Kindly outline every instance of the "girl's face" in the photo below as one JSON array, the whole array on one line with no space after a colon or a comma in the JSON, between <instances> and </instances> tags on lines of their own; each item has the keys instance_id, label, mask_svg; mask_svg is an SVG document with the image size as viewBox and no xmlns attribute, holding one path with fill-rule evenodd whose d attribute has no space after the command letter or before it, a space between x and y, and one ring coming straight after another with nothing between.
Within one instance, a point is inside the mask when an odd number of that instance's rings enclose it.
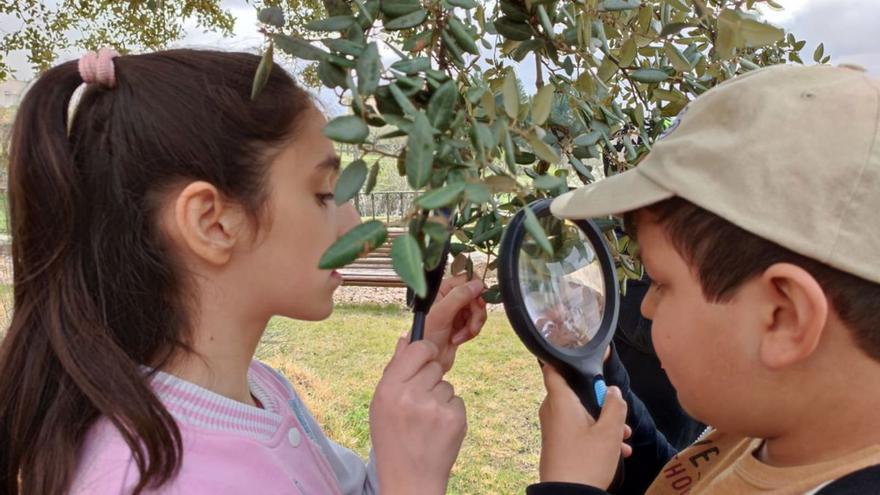
<instances>
[{"instance_id":1,"label":"girl's face","mask_svg":"<svg viewBox=\"0 0 880 495\"><path fill-rule=\"evenodd\" d=\"M269 199L267 203L268 219L263 221L252 249L248 256L249 287L262 293L251 295L250 299L263 306L262 310L271 315L280 315L303 320L320 320L329 316L333 308L332 294L342 281L341 276L334 271L318 269L319 260L328 247L342 235L361 221L351 202L336 206L333 195L340 164L332 143L322 132L327 119L316 109L311 109L302 119L293 137L283 148L270 165L268 176Z\"/></svg>"}]
</instances>

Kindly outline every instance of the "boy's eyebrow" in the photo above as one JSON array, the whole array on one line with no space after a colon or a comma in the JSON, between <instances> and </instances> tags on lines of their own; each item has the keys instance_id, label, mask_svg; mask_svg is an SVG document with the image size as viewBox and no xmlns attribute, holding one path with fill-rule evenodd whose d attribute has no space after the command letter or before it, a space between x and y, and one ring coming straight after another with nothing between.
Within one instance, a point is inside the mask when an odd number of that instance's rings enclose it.
<instances>
[{"instance_id":1,"label":"boy's eyebrow","mask_svg":"<svg viewBox=\"0 0 880 495\"><path fill-rule=\"evenodd\" d=\"M335 155L326 158L317 164L316 168L318 169L331 171L332 172L338 172L341 167L341 162L339 157Z\"/></svg>"}]
</instances>

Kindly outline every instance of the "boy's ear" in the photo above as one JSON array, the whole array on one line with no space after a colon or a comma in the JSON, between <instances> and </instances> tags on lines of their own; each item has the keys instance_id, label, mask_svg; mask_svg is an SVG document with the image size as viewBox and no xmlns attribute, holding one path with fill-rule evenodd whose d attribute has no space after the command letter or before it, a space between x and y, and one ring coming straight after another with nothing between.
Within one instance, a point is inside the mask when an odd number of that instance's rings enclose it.
<instances>
[{"instance_id":1,"label":"boy's ear","mask_svg":"<svg viewBox=\"0 0 880 495\"><path fill-rule=\"evenodd\" d=\"M769 296L771 305L766 319L760 346L759 355L763 364L772 369L780 369L808 358L816 349L828 320L829 304L826 296L820 285L811 274L799 266L788 263L778 263L768 267L759 278L759 282L765 286L764 294Z\"/></svg>"},{"instance_id":2,"label":"boy's ear","mask_svg":"<svg viewBox=\"0 0 880 495\"><path fill-rule=\"evenodd\" d=\"M228 262L232 255L236 243L240 241L247 219L241 208L224 200L223 196L217 188L208 182L195 181L183 188L177 196L175 201L173 217L178 232L183 243L193 255L212 265L222 265Z\"/></svg>"}]
</instances>

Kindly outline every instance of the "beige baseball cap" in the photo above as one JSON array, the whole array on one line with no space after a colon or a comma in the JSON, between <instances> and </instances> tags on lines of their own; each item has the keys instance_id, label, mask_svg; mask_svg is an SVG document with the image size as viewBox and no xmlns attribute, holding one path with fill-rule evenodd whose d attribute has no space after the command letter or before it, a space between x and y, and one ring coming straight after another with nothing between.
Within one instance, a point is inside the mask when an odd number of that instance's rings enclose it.
<instances>
[{"instance_id":1,"label":"beige baseball cap","mask_svg":"<svg viewBox=\"0 0 880 495\"><path fill-rule=\"evenodd\" d=\"M551 212L558 217L577 219L602 217L634 210L677 195L759 236L791 250L867 280L880 283L880 81L856 67L776 65L751 72L718 85L689 104L638 167L565 194L552 201Z\"/></svg>"}]
</instances>

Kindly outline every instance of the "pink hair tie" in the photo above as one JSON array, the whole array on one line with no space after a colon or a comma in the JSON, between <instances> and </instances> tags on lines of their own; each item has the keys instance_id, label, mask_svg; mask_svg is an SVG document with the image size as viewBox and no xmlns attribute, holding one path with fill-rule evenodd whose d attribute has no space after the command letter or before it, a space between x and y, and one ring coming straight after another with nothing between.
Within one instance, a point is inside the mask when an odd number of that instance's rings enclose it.
<instances>
[{"instance_id":1,"label":"pink hair tie","mask_svg":"<svg viewBox=\"0 0 880 495\"><path fill-rule=\"evenodd\" d=\"M120 54L114 50L109 48L102 48L98 52L90 51L83 55L78 62L78 67L80 75L86 84L91 84L96 83L110 88L114 87L116 82L114 65L112 59Z\"/></svg>"}]
</instances>

